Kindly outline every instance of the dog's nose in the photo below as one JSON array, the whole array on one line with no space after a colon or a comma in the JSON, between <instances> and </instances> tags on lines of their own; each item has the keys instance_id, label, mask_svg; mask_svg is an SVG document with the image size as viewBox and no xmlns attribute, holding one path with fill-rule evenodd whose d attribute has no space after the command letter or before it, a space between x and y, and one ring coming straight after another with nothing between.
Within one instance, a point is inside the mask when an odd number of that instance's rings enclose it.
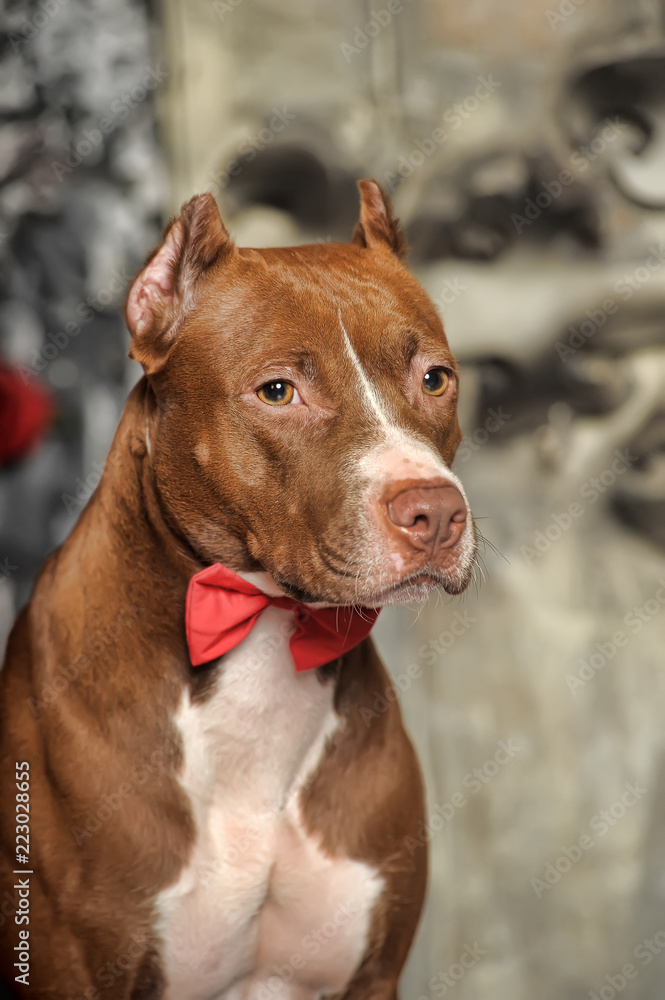
<instances>
[{"instance_id":1,"label":"dog's nose","mask_svg":"<svg viewBox=\"0 0 665 1000\"><path fill-rule=\"evenodd\" d=\"M407 488L385 500L390 521L405 534L413 547L434 553L438 549L452 547L459 539L466 525L467 513L466 503L460 491L453 483L448 484Z\"/></svg>"}]
</instances>

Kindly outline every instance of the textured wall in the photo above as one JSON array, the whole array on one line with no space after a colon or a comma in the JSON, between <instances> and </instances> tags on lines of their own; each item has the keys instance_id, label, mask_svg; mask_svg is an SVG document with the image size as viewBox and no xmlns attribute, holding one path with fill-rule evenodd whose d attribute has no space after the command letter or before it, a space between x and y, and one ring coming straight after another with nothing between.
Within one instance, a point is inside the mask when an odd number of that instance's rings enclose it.
<instances>
[{"instance_id":1,"label":"textured wall","mask_svg":"<svg viewBox=\"0 0 665 1000\"><path fill-rule=\"evenodd\" d=\"M23 0L7 5L0 26L0 356L17 367L26 386L41 381L55 396L58 418L46 443L24 463L3 470L0 479L0 561L7 571L0 575L0 631L3 639L13 607L26 601L35 574L46 554L65 538L97 482L127 391L140 371L126 360L128 338L121 314L127 283L160 233L167 183L157 147L153 99L169 74L153 47L151 21L143 3L132 0L55 0L50 4Z\"/></svg>"},{"instance_id":2,"label":"textured wall","mask_svg":"<svg viewBox=\"0 0 665 1000\"><path fill-rule=\"evenodd\" d=\"M654 0L409 0L371 3L286 0L162 0L153 23L142 5L123 1L63 4L45 24L36 24L38 5L25 1L6 11L0 76L3 118L0 166L0 253L3 259L0 341L5 357L29 367L90 296L93 315L39 373L59 396L61 418L48 442L28 463L0 477L0 564L17 567L0 585L0 620L23 600L43 555L67 533L78 510L62 499L92 487L131 379L113 272L133 269L155 237L160 219L196 190L213 189L239 242L250 246L348 237L357 211L356 177L375 176L390 189L410 237L412 266L437 302L463 369L462 416L466 437L456 463L487 541L477 587L456 601L435 597L423 608L385 611L376 629L425 770L430 808L431 881L427 911L404 981L404 1000L451 995L467 1000L661 999L665 977L665 769L663 759L665 604L665 363L663 315L665 300L665 46L662 5ZM109 116L114 126L79 164L57 176L72 146ZM162 81L121 118L123 98L152 68ZM170 193L160 169L159 142L169 155Z\"/></svg>"}]
</instances>

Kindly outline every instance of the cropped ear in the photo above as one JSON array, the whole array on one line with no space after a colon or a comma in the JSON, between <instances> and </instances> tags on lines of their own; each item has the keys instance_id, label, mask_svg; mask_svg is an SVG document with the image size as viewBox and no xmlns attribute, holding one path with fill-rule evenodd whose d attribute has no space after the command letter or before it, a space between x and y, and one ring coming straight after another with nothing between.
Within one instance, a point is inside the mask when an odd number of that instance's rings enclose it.
<instances>
[{"instance_id":1,"label":"cropped ear","mask_svg":"<svg viewBox=\"0 0 665 1000\"><path fill-rule=\"evenodd\" d=\"M142 364L147 374L153 374L160 369L179 331L182 321L194 302L197 283L215 262L234 252L234 245L222 221L214 197L208 193L193 198L183 206L179 218L169 220L163 235L164 242L149 255L143 269L136 278L129 292L125 309L126 324L132 336L129 356Z\"/></svg>"},{"instance_id":2,"label":"cropped ear","mask_svg":"<svg viewBox=\"0 0 665 1000\"><path fill-rule=\"evenodd\" d=\"M361 200L360 217L354 231L352 242L360 246L372 249L382 246L390 248L400 260L406 256L406 241L398 222L394 217L390 199L377 182L372 180L360 180L358 184Z\"/></svg>"}]
</instances>

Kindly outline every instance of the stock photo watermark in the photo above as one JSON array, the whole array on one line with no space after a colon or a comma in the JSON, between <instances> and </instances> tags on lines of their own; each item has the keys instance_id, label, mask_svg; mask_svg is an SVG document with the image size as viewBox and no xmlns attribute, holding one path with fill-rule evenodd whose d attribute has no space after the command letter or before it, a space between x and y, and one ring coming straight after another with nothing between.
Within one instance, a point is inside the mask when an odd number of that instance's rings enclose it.
<instances>
[{"instance_id":1,"label":"stock photo watermark","mask_svg":"<svg viewBox=\"0 0 665 1000\"><path fill-rule=\"evenodd\" d=\"M602 984L594 990L589 991L589 1000L612 1000L624 990L632 980L637 979L642 969L650 965L654 958L662 953L665 948L665 930L660 930L651 938L645 938L633 949L631 957L638 962L626 962L618 971L606 975Z\"/></svg>"},{"instance_id":2,"label":"stock photo watermark","mask_svg":"<svg viewBox=\"0 0 665 1000\"><path fill-rule=\"evenodd\" d=\"M455 791L446 802L434 806L426 822L420 821L416 837L407 836L402 840L411 856L431 841L435 834L453 819L455 815L467 805L471 798L477 795L515 756L523 751L523 747L516 745L511 737L506 741L500 740L493 755L479 766L472 769L463 777L461 784L466 791Z\"/></svg>"},{"instance_id":3,"label":"stock photo watermark","mask_svg":"<svg viewBox=\"0 0 665 1000\"><path fill-rule=\"evenodd\" d=\"M535 532L531 544L521 546L520 551L527 564L532 565L535 560L541 558L585 513L589 506L594 505L638 459L637 455L632 455L628 449L621 451L616 448L612 464L597 476L591 477L580 487L579 494L583 502L572 501L564 511L552 514L548 524Z\"/></svg>"},{"instance_id":4,"label":"stock photo watermark","mask_svg":"<svg viewBox=\"0 0 665 1000\"><path fill-rule=\"evenodd\" d=\"M226 15L234 12L245 0L214 0L213 4L213 8L219 19L222 21Z\"/></svg>"},{"instance_id":5,"label":"stock photo watermark","mask_svg":"<svg viewBox=\"0 0 665 1000\"><path fill-rule=\"evenodd\" d=\"M457 102L444 112L441 119L450 129L437 126L425 137L414 141L413 146L409 152L400 156L394 168L384 172L384 185L392 193L406 177L410 177L449 137L450 131L456 130L478 110L482 104L490 98L502 84L491 73L487 76L478 76L476 89L461 101Z\"/></svg>"},{"instance_id":6,"label":"stock photo watermark","mask_svg":"<svg viewBox=\"0 0 665 1000\"><path fill-rule=\"evenodd\" d=\"M586 3L586 0L562 0L556 9L549 8L545 13L548 23L553 30L556 30L561 24L566 22L578 9Z\"/></svg>"},{"instance_id":7,"label":"stock photo watermark","mask_svg":"<svg viewBox=\"0 0 665 1000\"><path fill-rule=\"evenodd\" d=\"M18 31L10 31L7 37L14 52L18 54L22 48L34 39L38 34L61 9L69 4L70 0L39 0L36 9L29 17L23 17Z\"/></svg>"},{"instance_id":8,"label":"stock photo watermark","mask_svg":"<svg viewBox=\"0 0 665 1000\"><path fill-rule=\"evenodd\" d=\"M403 672L395 676L392 682L382 691L375 691L371 707L365 705L359 707L358 711L365 725L369 727L373 721L380 718L389 708L391 704L399 700L399 692L404 693L409 689L414 679L422 678L422 668L419 664L411 663Z\"/></svg>"},{"instance_id":9,"label":"stock photo watermark","mask_svg":"<svg viewBox=\"0 0 665 1000\"><path fill-rule=\"evenodd\" d=\"M395 676L386 688L374 692L371 705L361 705L358 709L360 716L367 727L385 714L393 703L398 701L400 695L408 691L414 681L422 677L423 669L420 664L410 663L406 669ZM456 611L448 628L441 631L437 637L429 640L419 648L419 654L429 666L437 663L440 656L453 645L456 640L467 632L478 620L467 613Z\"/></svg>"},{"instance_id":10,"label":"stock photo watermark","mask_svg":"<svg viewBox=\"0 0 665 1000\"><path fill-rule=\"evenodd\" d=\"M353 35L352 42L340 42L340 50L348 64L355 55L360 55L381 32L392 23L394 17L402 13L407 5L414 0L388 0L386 7L378 10L371 10L369 20L362 26L356 26Z\"/></svg>"},{"instance_id":11,"label":"stock photo watermark","mask_svg":"<svg viewBox=\"0 0 665 1000\"><path fill-rule=\"evenodd\" d=\"M488 442L491 436L501 430L512 417L512 415L504 411L501 405L496 410L491 408L487 411L488 415L482 424L464 437L455 457L455 462L466 462Z\"/></svg>"},{"instance_id":12,"label":"stock photo watermark","mask_svg":"<svg viewBox=\"0 0 665 1000\"><path fill-rule=\"evenodd\" d=\"M215 171L210 172L207 179L208 189L213 195L219 195L228 185L232 177L237 177L248 163L252 162L260 152L273 142L275 138L287 128L289 124L295 120L297 115L284 106L280 108L273 108L268 123L252 135L241 140L236 149L234 158L227 162L225 166Z\"/></svg>"},{"instance_id":13,"label":"stock photo watermark","mask_svg":"<svg viewBox=\"0 0 665 1000\"><path fill-rule=\"evenodd\" d=\"M154 68L146 66L146 71L140 82L124 93L111 101L108 114L98 120L96 127L83 129L77 141L67 146L64 161L58 160L51 161L51 169L60 183L97 149L103 146L106 137L115 131L119 124L123 121L144 101L151 91L155 90L168 76L168 71L160 69L161 63Z\"/></svg>"},{"instance_id":14,"label":"stock photo watermark","mask_svg":"<svg viewBox=\"0 0 665 1000\"><path fill-rule=\"evenodd\" d=\"M11 563L7 555L0 563L0 580L5 579L9 579L12 575L12 574L18 570L18 565Z\"/></svg>"},{"instance_id":15,"label":"stock photo watermark","mask_svg":"<svg viewBox=\"0 0 665 1000\"><path fill-rule=\"evenodd\" d=\"M521 213L515 212L511 214L511 221L517 233L521 233L525 227L532 225L577 179L575 171L579 174L584 173L594 161L598 159L617 138L629 128L627 123L606 118L603 129L586 145L581 146L571 154L569 161L574 170L563 168L554 180L540 182L540 190L533 198L529 197L525 201Z\"/></svg>"},{"instance_id":16,"label":"stock photo watermark","mask_svg":"<svg viewBox=\"0 0 665 1000\"><path fill-rule=\"evenodd\" d=\"M122 268L112 270L108 283L94 294L87 296L79 302L74 311L77 318L67 322L62 329L47 334L46 341L39 349L31 348L31 365L19 364L17 367L24 384L28 384L33 377L44 372L50 363L56 359L95 317L98 313L118 303L133 277L123 266Z\"/></svg>"},{"instance_id":17,"label":"stock photo watermark","mask_svg":"<svg viewBox=\"0 0 665 1000\"><path fill-rule=\"evenodd\" d=\"M617 314L622 303L630 301L635 293L651 279L652 275L660 271L665 263L665 244L650 247L648 257L631 272L626 273L616 281L613 290L621 299L621 303L611 297L604 300L597 308L585 312L586 317L577 327L572 324L569 328L569 336L566 342L557 341L555 347L560 360L565 363L599 330L603 328L610 316Z\"/></svg>"},{"instance_id":18,"label":"stock photo watermark","mask_svg":"<svg viewBox=\"0 0 665 1000\"><path fill-rule=\"evenodd\" d=\"M445 279L437 297L432 297L432 302L441 312L445 311L445 306L449 305L456 301L462 293L468 289L469 285L464 283L458 278Z\"/></svg>"},{"instance_id":19,"label":"stock photo watermark","mask_svg":"<svg viewBox=\"0 0 665 1000\"><path fill-rule=\"evenodd\" d=\"M561 854L552 862L547 862L539 875L531 877L529 881L532 888L539 899L561 881L562 877L572 870L573 866L579 863L586 853L594 848L600 839L604 838L649 791L637 781L635 784L626 783L622 795L607 809L600 810L591 820L589 824L590 833L584 833L571 845L561 847Z\"/></svg>"},{"instance_id":20,"label":"stock photo watermark","mask_svg":"<svg viewBox=\"0 0 665 1000\"><path fill-rule=\"evenodd\" d=\"M306 968L308 959L314 958L348 926L350 922L362 912L362 907L354 900L349 900L338 905L331 918L304 935L300 942L301 951L296 951L289 956L288 962L281 964L273 964L268 971L272 973L256 992L256 1000L268 1000L276 995L284 996L284 985L290 983L296 972Z\"/></svg>"},{"instance_id":21,"label":"stock photo watermark","mask_svg":"<svg viewBox=\"0 0 665 1000\"><path fill-rule=\"evenodd\" d=\"M471 945L467 944L459 955L457 961L452 963L447 969L440 971L428 980L428 988L435 997L443 997L461 981L469 970L478 964L488 953L487 949L480 946L477 941ZM429 997L421 996L417 1000L429 1000Z\"/></svg>"},{"instance_id":22,"label":"stock photo watermark","mask_svg":"<svg viewBox=\"0 0 665 1000\"><path fill-rule=\"evenodd\" d=\"M624 616L623 623L627 630L617 630L603 642L596 642L595 651L586 658L579 658L579 671L575 674L565 674L565 681L572 694L584 687L616 656L617 652L627 644L632 636L637 634L656 617L659 615L665 605L665 577L657 581L660 585L654 596L645 601L643 605L636 606Z\"/></svg>"},{"instance_id":23,"label":"stock photo watermark","mask_svg":"<svg viewBox=\"0 0 665 1000\"><path fill-rule=\"evenodd\" d=\"M146 932L136 931L129 936L127 947L97 969L95 976L95 981L105 991L110 989L116 985L118 981L129 974L134 975L136 970L137 961L145 956L147 947L150 943L150 937ZM97 986L89 986L84 993L75 997L69 997L68 1000L102 1000L104 995Z\"/></svg>"}]
</instances>

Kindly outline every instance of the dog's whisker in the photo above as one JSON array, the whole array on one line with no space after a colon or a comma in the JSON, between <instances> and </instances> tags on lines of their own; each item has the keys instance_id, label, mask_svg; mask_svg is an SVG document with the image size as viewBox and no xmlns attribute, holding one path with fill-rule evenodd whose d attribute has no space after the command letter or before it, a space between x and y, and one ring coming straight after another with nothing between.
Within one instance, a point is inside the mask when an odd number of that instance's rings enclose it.
<instances>
[{"instance_id":1,"label":"dog's whisker","mask_svg":"<svg viewBox=\"0 0 665 1000\"><path fill-rule=\"evenodd\" d=\"M509 563L508 559L500 549L478 528L477 533L478 540L484 549L488 547L507 563ZM477 518L473 519L477 521Z\"/></svg>"}]
</instances>

